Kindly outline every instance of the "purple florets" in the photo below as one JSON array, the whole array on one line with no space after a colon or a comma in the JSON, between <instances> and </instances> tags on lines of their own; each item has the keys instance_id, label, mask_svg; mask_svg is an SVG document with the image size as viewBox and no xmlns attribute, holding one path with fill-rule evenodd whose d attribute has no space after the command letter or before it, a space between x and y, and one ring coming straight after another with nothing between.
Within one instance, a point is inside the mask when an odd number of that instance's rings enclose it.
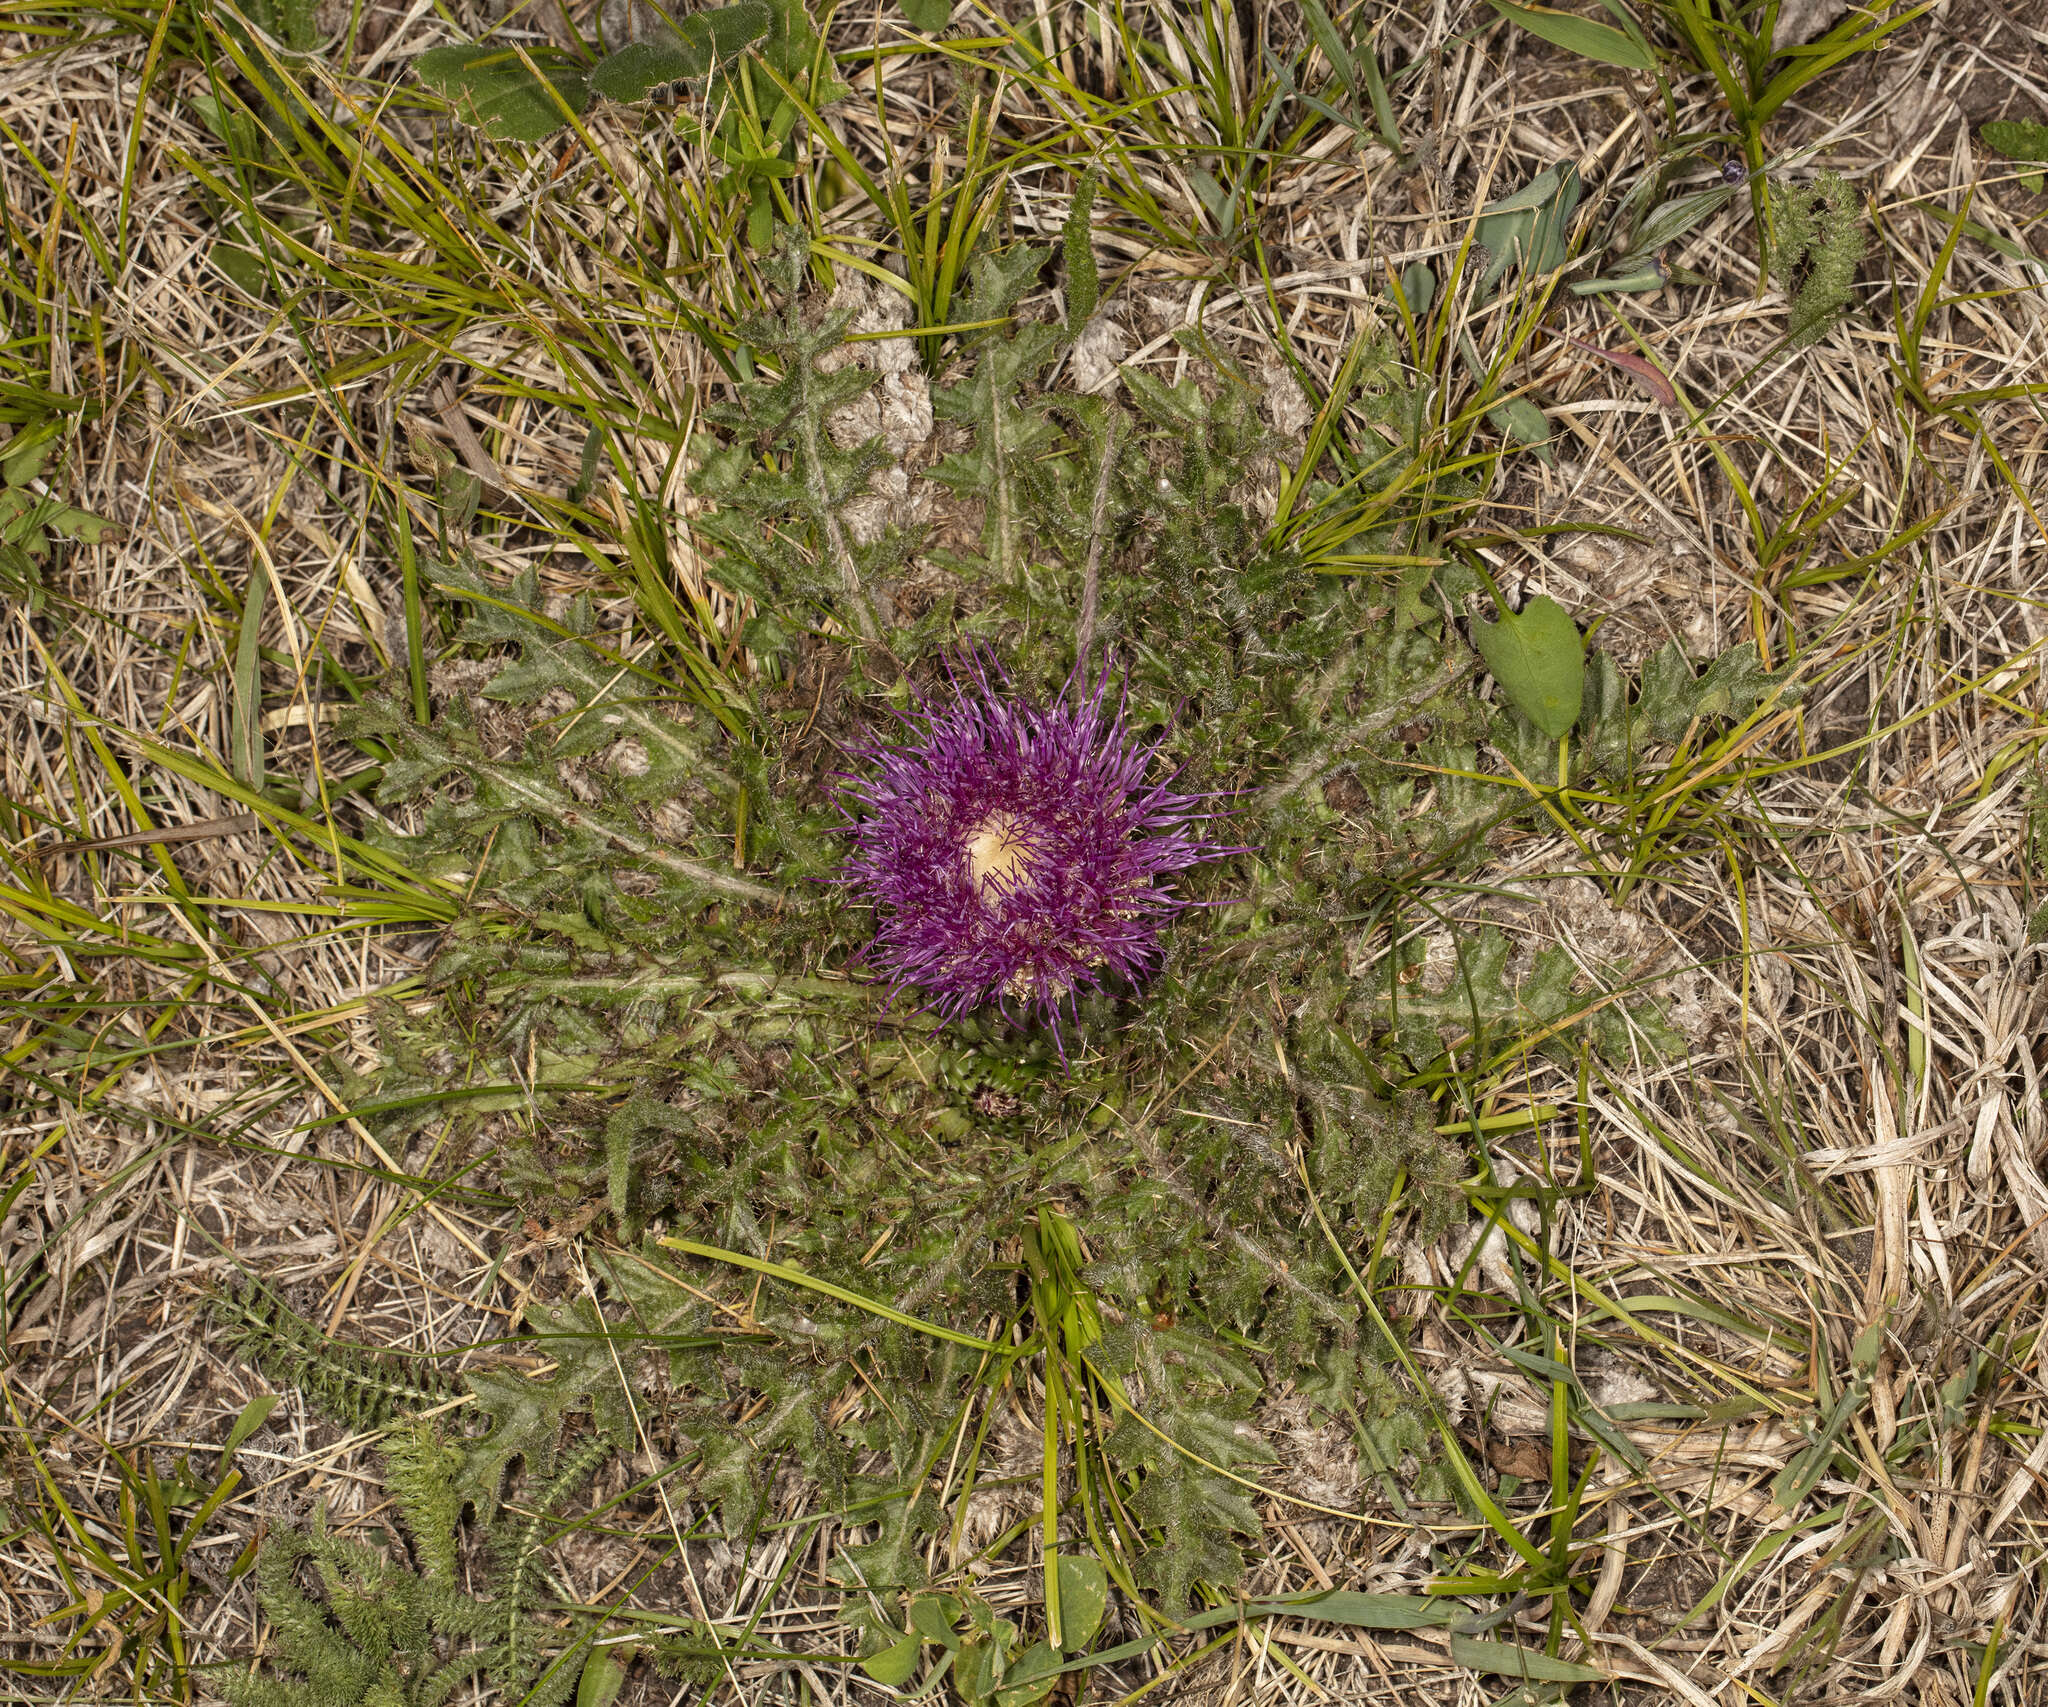
<instances>
[{"instance_id":1,"label":"purple florets","mask_svg":"<svg viewBox=\"0 0 2048 1707\"><path fill-rule=\"evenodd\" d=\"M1053 1024L1075 995L1116 976L1136 982L1157 964L1161 928L1188 903L1172 889L1172 874L1227 852L1196 835L1204 797L1171 791L1172 775L1148 781L1158 747L1131 739L1122 703L1110 708L1108 671L1087 691L1074 682L1045 708L1001 696L977 659L953 675L948 690L899 715L907 739L861 750L877 766L870 776L846 778L842 796L853 846L842 880L882 915L876 937L862 957L897 991L915 986L935 1011L954 1018L988 1001L1024 1007Z\"/></svg>"}]
</instances>

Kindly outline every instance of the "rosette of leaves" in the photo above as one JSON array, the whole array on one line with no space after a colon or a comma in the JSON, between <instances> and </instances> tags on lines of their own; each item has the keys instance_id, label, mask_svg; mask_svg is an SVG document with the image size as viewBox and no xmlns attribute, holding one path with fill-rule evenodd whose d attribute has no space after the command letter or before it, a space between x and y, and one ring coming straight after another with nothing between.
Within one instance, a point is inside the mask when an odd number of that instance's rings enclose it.
<instances>
[{"instance_id":1,"label":"rosette of leaves","mask_svg":"<svg viewBox=\"0 0 2048 1707\"><path fill-rule=\"evenodd\" d=\"M1161 965L1144 988L1079 995L1068 1070L1041 1030L886 1010L878 992L833 974L868 924L797 880L826 871L823 779L777 770L776 721L711 679L662 684L621 666L587 607L544 619L529 582L493 587L466 563L435 575L471 612L461 644L505 659L485 697L524 716L509 738L458 704L425 731L388 703L370 714L389 756L380 801L426 800L407 858L460 881L462 912L428 978L447 994L444 1038L397 1037L393 1101L430 1097L514 1062L532 1126L512 1189L608 1202L623 1232L668 1231L695 1265L674 1279L620 1265L604 1311L529 1325L596 1344L630 1319L669 1355L663 1407L698 1455L697 1494L736 1539L760 1522L778 1473L799 1472L857 1520L838 1573L857 1603L885 1609L899 1649L931 1540L952 1528L927 1476L1007 1393L1012 1364L919 1332L901 1318L982 1333L1022 1321L1016 1359L1048 1357L1015 1254L1054 1203L1086 1244L1075 1287L1106 1326L1101 1341L1057 1353L1092 1404L1085 1438L1105 1546L1170 1602L1235 1578L1251 1513L1231 1476L1256 1470L1255 1396L1275 1380L1311 1385L1394 1489L1422 1435L1378 1371L1391 1353L1360 1318L1342 1262L1391 1209L1436 1228L1460 1203L1461 1152L1436 1134L1382 993L1349 975L1336 932L1382 908L1407 857L1456 862L1527 793L1483 786L1481 750L1557 757L1563 712L1498 654L1499 704L1480 697L1459 611L1479 583L1464 562L1418 565L1398 580L1321 572L1294 525L1262 522L1251 496L1276 452L1243 376L1200 363L1179 386L1134 377L1116 402L1037 390L1063 333L1027 319L966 352L1013 375L1008 390L958 377L947 406L971 436L948 475L970 497L1007 480L1019 574L1000 574L1002 525L956 559L965 589L990 598L963 623L948 603L910 635L886 622L892 581L914 541L854 542L842 513L886 453L832 442L829 421L871 378L824 362L845 323L806 324L804 253L792 243L779 262L786 309L747 328L758 368L695 451L714 577L754 598L784 637L749 629L749 648L816 669L840 731L879 714L873 647L830 631L885 634L898 659L981 633L1025 692L1051 695L1072 666L1086 564L1100 560L1099 634L1129 671L1131 725L1193 789L1241 790L1228 836L1256 850L1187 875L1206 901L1162 933ZM1762 673L1659 665L1634 693L1562 617L1532 639L1578 687L1566 726L1581 763L1622 767L1699 716L1746 713ZM618 1399L570 1400L609 1361L592 1356L535 1417L495 1390L484 1456L560 1433L554 1479L581 1465L568 1442L611 1440ZM1413 396L1386 364L1360 364L1378 448L1398 460L1420 432ZM976 1627L964 1602L946 1631L1011 1686L1028 1645ZM747 1333L692 1298L736 1296L717 1252L778 1270L749 1294ZM1516 990L1474 963L1489 1025L1519 1024L1559 992ZM1045 256L992 256L980 279L1015 311ZM780 867L774 888L732 867L744 799L749 874ZM679 802L688 824L658 844L650 816ZM630 736L649 769L605 761Z\"/></svg>"}]
</instances>

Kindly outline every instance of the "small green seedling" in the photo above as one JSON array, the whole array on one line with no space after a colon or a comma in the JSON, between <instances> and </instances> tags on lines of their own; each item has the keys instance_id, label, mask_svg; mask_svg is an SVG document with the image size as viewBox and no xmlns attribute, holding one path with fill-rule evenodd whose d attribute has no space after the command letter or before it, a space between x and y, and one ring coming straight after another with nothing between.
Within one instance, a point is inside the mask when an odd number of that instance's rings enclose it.
<instances>
[{"instance_id":1,"label":"small green seedling","mask_svg":"<svg viewBox=\"0 0 2048 1707\"><path fill-rule=\"evenodd\" d=\"M1576 165L1568 162L1545 169L1521 189L1483 208L1474 227L1474 241L1488 250L1488 268L1480 280L1479 295L1483 301L1510 265L1520 262L1527 273L1535 277L1553 271L1566 260L1571 217L1581 198L1582 188Z\"/></svg>"},{"instance_id":2,"label":"small green seedling","mask_svg":"<svg viewBox=\"0 0 2048 1707\"><path fill-rule=\"evenodd\" d=\"M2040 193L2044 186L2044 173L2040 163L2048 162L2048 125L2023 121L1991 121L1980 129L1979 138L1985 147L2005 158L2023 163L2025 168L2016 175L2021 186L2031 193Z\"/></svg>"},{"instance_id":3,"label":"small green seedling","mask_svg":"<svg viewBox=\"0 0 2048 1707\"><path fill-rule=\"evenodd\" d=\"M908 1630L901 1639L860 1662L863 1672L886 1687L901 1687L913 1677L927 1646L940 1650L920 1692L930 1691L949 1673L956 1693L966 1707L1035 1707L1052 1693L1065 1660L1062 1651L1044 1640L1021 1649L1019 1627L972 1594L935 1593L911 1601ZM1109 1582L1101 1563L1084 1556L1062 1555L1058 1561L1058 1594L1065 1611L1067 1652L1083 1650L1099 1631L1106 1611Z\"/></svg>"},{"instance_id":4,"label":"small green seedling","mask_svg":"<svg viewBox=\"0 0 2048 1707\"><path fill-rule=\"evenodd\" d=\"M119 535L117 523L71 505L47 490L36 491L36 482L44 482L45 465L58 444L63 424L54 416L18 432L0 448L0 592L37 614L45 608L48 597L42 573L59 538L70 538L95 546Z\"/></svg>"}]
</instances>

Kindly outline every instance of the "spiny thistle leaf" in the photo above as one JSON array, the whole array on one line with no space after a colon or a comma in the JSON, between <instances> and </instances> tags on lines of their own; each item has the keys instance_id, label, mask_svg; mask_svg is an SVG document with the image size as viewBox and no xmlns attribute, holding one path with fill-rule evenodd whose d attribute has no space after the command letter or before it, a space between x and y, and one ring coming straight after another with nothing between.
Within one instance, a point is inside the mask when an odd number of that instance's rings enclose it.
<instances>
[{"instance_id":1,"label":"spiny thistle leaf","mask_svg":"<svg viewBox=\"0 0 2048 1707\"><path fill-rule=\"evenodd\" d=\"M933 468L930 477L958 491L982 497L988 506L981 544L998 583L1015 582L1024 571L1022 471L1049 446L1056 434L1042 407L1024 404L1025 388L1050 363L1067 334L1054 324L1034 323L1019 327L1012 335L984 339L972 371L965 379L933 389L933 412L940 419L962 422L975 428L972 448L949 455ZM999 254L976 257L968 313L973 323L1009 316L1049 257L1049 251L1020 246Z\"/></svg>"},{"instance_id":2,"label":"spiny thistle leaf","mask_svg":"<svg viewBox=\"0 0 2048 1707\"><path fill-rule=\"evenodd\" d=\"M840 344L852 314L842 310L808 326L801 301L808 245L792 233L772 271L786 296L782 315L756 314L740 333L775 377L746 384L738 400L707 410L708 421L728 431L727 443L706 448L691 488L717 505L697 522L698 533L722 548L714 573L730 587L779 612L834 614L865 639L879 639L886 610L883 584L905 559L914 542L892 533L873 543L858 539L842 513L889 460L878 439L844 451L832 440L831 418L876 383L876 373L850 365L828 370L821 360ZM768 445L786 447L787 467L764 457Z\"/></svg>"},{"instance_id":3,"label":"spiny thistle leaf","mask_svg":"<svg viewBox=\"0 0 2048 1707\"><path fill-rule=\"evenodd\" d=\"M1448 988L1438 995L1400 986L1397 973L1389 973L1386 984L1388 1009L1401 1050L1418 1067L1436 1059L1449 1041L1458 1040L1483 1054L1513 1037L1539 1035L1553 1048L1569 1032L1583 1027L1596 1047L1611 1058L1626 1058L1632 1023L1660 1053L1678 1054L1684 1041L1661 1017L1653 1000L1634 998L1618 1008L1606 991L1584 989L1570 951L1555 943L1538 952L1527 974L1517 982L1508 975L1509 943L1498 927L1485 926L1473 937L1460 936L1456 944L1457 965Z\"/></svg>"},{"instance_id":4,"label":"spiny thistle leaf","mask_svg":"<svg viewBox=\"0 0 2048 1707\"><path fill-rule=\"evenodd\" d=\"M588 1408L592 1429L614 1449L626 1449L633 1442L632 1411L621 1376L620 1358L632 1356L631 1348L614 1346L607 1324L589 1298L576 1298L561 1306L530 1303L524 1319L558 1367L547 1378L533 1378L511 1372L477 1371L466 1376L480 1412L491 1420L490 1431L480 1438L462 1441L458 1486L486 1524L496 1520L506 1473L515 1460L531 1475L545 1478L554 1475L557 1450L570 1413Z\"/></svg>"},{"instance_id":5,"label":"spiny thistle leaf","mask_svg":"<svg viewBox=\"0 0 2048 1707\"><path fill-rule=\"evenodd\" d=\"M1235 1536L1258 1535L1262 1522L1242 1487L1217 1471L1245 1472L1244 1467L1271 1461L1273 1453L1247 1425L1250 1395L1259 1389L1257 1374L1224 1355L1212 1343L1178 1330L1157 1331L1135 1323L1112 1329L1102 1348L1103 1365L1114 1373L1137 1377L1145 1423L1122 1414L1107 1443L1118 1462L1142 1467L1144 1475L1131 1502L1133 1514L1164 1542L1140 1555L1139 1578L1158 1593L1163 1608L1175 1614L1187 1609L1195 1581L1235 1582L1244 1564Z\"/></svg>"}]
</instances>

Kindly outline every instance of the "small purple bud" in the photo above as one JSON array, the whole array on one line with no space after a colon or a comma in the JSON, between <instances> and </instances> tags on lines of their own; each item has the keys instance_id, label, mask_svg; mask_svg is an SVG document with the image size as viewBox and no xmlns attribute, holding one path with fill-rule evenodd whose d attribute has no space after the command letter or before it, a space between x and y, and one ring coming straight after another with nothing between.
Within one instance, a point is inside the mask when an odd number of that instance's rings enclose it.
<instances>
[{"instance_id":1,"label":"small purple bud","mask_svg":"<svg viewBox=\"0 0 2048 1707\"><path fill-rule=\"evenodd\" d=\"M1138 982L1158 963L1161 931L1188 903L1172 889L1173 874L1231 851L1200 838L1204 796L1173 792L1171 775L1151 779L1158 746L1133 739L1121 704L1110 707L1107 669L1089 691L1075 679L1045 708L1003 695L975 656L938 692L899 716L903 739L855 750L875 766L868 776L842 778L841 801L853 847L839 879L880 914L875 938L860 957L897 992L914 986L938 1014L954 1019L989 1001L1026 1008L1055 1027L1078 993L1115 977Z\"/></svg>"},{"instance_id":2,"label":"small purple bud","mask_svg":"<svg viewBox=\"0 0 2048 1707\"><path fill-rule=\"evenodd\" d=\"M1735 159L1729 159L1722 164L1721 175L1725 183L1731 186L1739 185L1746 181L1750 174L1742 162Z\"/></svg>"}]
</instances>

